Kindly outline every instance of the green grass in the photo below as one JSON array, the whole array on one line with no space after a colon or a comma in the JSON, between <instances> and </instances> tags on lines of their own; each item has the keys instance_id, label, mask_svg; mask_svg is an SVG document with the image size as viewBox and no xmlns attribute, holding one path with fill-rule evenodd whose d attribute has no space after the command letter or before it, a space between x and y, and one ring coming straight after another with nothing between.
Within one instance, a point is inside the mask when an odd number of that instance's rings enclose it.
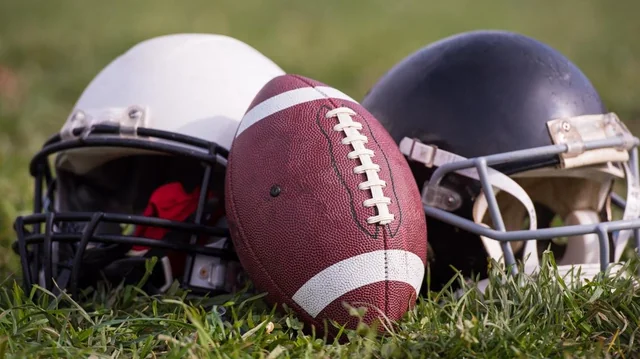
<instances>
[{"instance_id":1,"label":"green grass","mask_svg":"<svg viewBox=\"0 0 640 359\"><path fill-rule=\"evenodd\" d=\"M430 1L386 0L354 1L250 0L161 2L148 0L124 1L77 0L67 1L4 0L0 2L0 274L8 279L3 283L0 298L0 357L190 357L452 357L631 357L638 346L639 297L628 282L607 280L576 289L562 289L560 284L549 279L550 273L521 287L511 280L482 299L473 291L457 301L446 291L424 298L391 335L375 338L365 329L344 333L351 341L339 345L299 333L301 324L292 316L277 315L259 299L247 301L216 298L200 303L187 301L182 293L150 298L131 287L93 293L93 297L80 306L68 298L46 295L32 300L34 293L21 293L9 275L17 271L17 258L8 247L13 239L11 225L16 215L29 211L33 194L26 164L45 139L59 129L83 88L108 62L134 44L149 37L176 32L210 32L227 34L249 43L279 63L286 71L306 75L340 88L355 98L361 98L374 81L401 58L430 42L458 32L482 28L507 29L533 36L554 46L573 60L593 81L611 110L616 111L632 129L639 129L638 85L640 80L639 2L584 0L544 1ZM226 309L227 317L221 319L211 307L213 302ZM266 333L270 321L274 330Z\"/></svg>"},{"instance_id":2,"label":"green grass","mask_svg":"<svg viewBox=\"0 0 640 359\"><path fill-rule=\"evenodd\" d=\"M165 358L328 358L404 358L427 357L454 358L472 357L495 358L555 358L559 357L618 358L634 358L639 342L640 297L629 278L606 278L578 287L567 286L557 275L551 262L545 260L540 276L535 280L522 276L509 277L497 271L492 272L492 287L483 295L472 289L457 300L449 289L420 298L417 306L385 336L376 336L375 330L361 323L357 330L346 330L334 341L303 333L304 325L292 315L280 315L263 303L260 297L243 296L187 299L184 292L174 290L162 297L149 297L134 286L120 287L109 292L101 290L88 294L90 299L81 306L66 295L56 296L40 289L25 294L19 287L6 285L0 292L0 356L11 357L8 353L18 353L16 357ZM362 309L354 308L353 313L358 317Z\"/></svg>"}]
</instances>

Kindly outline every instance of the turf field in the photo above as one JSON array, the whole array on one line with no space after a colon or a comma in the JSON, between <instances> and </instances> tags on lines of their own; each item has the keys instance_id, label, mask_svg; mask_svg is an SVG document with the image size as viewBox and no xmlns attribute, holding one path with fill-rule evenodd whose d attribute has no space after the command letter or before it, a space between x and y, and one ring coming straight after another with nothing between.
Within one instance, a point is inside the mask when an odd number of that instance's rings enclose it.
<instances>
[{"instance_id":1,"label":"turf field","mask_svg":"<svg viewBox=\"0 0 640 359\"><path fill-rule=\"evenodd\" d=\"M305 357L398 357L505 357L596 357L629 358L640 352L640 297L627 280L606 280L571 289L551 279L554 275L551 263L534 283L523 278L506 278L496 272L493 279L507 282L481 299L474 291L457 300L446 290L423 299L389 336L376 337L366 328L341 333L348 340L343 345L300 333L302 324L293 317L276 314L258 298L234 297L190 301L179 291L151 299L133 287L95 291L89 303L77 303L67 297L47 294L36 300L16 287L17 258L10 249L13 217L30 209L32 193L27 163L44 141L61 126L77 97L95 74L118 54L145 38L176 32L207 32L227 34L253 45L289 72L302 74L335 86L358 99L394 63L425 44L454 33L481 28L508 29L536 37L565 53L591 78L612 111L617 112L631 128L640 131L640 41L639 2L582 0L548 1L359 1L249 0L164 2L147 0L106 2L97 0L71 1L0 0L0 283L0 357L183 358L263 357L268 358Z\"/></svg>"}]
</instances>

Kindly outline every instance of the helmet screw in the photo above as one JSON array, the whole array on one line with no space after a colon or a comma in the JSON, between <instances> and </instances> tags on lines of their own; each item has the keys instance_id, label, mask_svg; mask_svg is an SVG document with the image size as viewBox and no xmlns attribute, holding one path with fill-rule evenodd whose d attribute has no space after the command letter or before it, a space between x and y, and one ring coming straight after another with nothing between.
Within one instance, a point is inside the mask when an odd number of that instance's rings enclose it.
<instances>
[{"instance_id":1,"label":"helmet screw","mask_svg":"<svg viewBox=\"0 0 640 359\"><path fill-rule=\"evenodd\" d=\"M134 120L139 120L142 116L142 112L140 109L134 108L130 110L129 109L128 115L129 119Z\"/></svg>"},{"instance_id":2,"label":"helmet screw","mask_svg":"<svg viewBox=\"0 0 640 359\"><path fill-rule=\"evenodd\" d=\"M281 188L277 185L273 185L270 190L270 195L273 197L278 197L281 192Z\"/></svg>"},{"instance_id":3,"label":"helmet screw","mask_svg":"<svg viewBox=\"0 0 640 359\"><path fill-rule=\"evenodd\" d=\"M84 112L80 111L78 111L74 113L71 118L71 121L80 121L84 120L86 116L85 116Z\"/></svg>"},{"instance_id":4,"label":"helmet screw","mask_svg":"<svg viewBox=\"0 0 640 359\"><path fill-rule=\"evenodd\" d=\"M563 121L561 127L562 125L562 129L566 132L570 131L571 129L571 124L567 121Z\"/></svg>"},{"instance_id":5,"label":"helmet screw","mask_svg":"<svg viewBox=\"0 0 640 359\"><path fill-rule=\"evenodd\" d=\"M199 274L200 278L205 279L208 277L208 271L206 267L204 266L200 268Z\"/></svg>"}]
</instances>

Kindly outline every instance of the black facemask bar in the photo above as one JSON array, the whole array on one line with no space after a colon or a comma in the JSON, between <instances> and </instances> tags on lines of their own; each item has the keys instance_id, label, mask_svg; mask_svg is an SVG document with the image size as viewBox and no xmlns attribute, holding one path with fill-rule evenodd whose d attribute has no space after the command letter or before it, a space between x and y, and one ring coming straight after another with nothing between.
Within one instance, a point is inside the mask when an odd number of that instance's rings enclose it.
<instances>
[{"instance_id":1,"label":"black facemask bar","mask_svg":"<svg viewBox=\"0 0 640 359\"><path fill-rule=\"evenodd\" d=\"M505 226L489 176L489 166L547 158L551 155L561 155L570 151L569 144L556 144L546 146L473 158L447 163L438 167L424 186L423 200L425 213L429 216L472 233L499 241L504 255L505 264L511 267L512 274L518 273L513 252L509 242L516 241L536 240L592 234L597 234L599 242L600 258L600 271L605 272L609 265L609 233L625 230L632 230L636 241L636 252L640 254L640 218L612 221L595 224L586 224L530 230L522 230L506 231ZM489 212L496 229L486 227L448 211L442 204L448 190L440 185L446 175L460 170L476 168L478 176L488 203ZM640 143L638 137L618 137L606 139L587 141L583 142L583 150L587 151L606 148L625 148L629 153L629 161L631 172L626 175L638 178L638 152L637 147ZM618 196L614 200L622 207L625 203Z\"/></svg>"},{"instance_id":2,"label":"black facemask bar","mask_svg":"<svg viewBox=\"0 0 640 359\"><path fill-rule=\"evenodd\" d=\"M208 192L215 166L226 165L228 151L214 143L197 138L172 132L140 127L134 129L108 124L99 124L86 128L74 128L72 139L63 139L59 133L46 142L41 151L36 154L30 164L30 174L35 177L34 196L34 215L20 216L14 222L17 239L13 247L20 256L24 287L28 292L36 282L41 268L44 273L44 284L47 290L53 290L53 242L77 244L71 265L70 276L67 287L72 295L77 295L78 281L82 267L83 256L89 242L126 247L137 245L157 249L182 252L186 254L182 284L186 286L191 276L192 266L195 254L218 257L224 260L237 261L237 257L232 250L207 247L197 244L198 238L202 236L229 237L228 229L203 225ZM121 147L147 150L196 159L204 166L197 209L192 224L147 216L99 212L53 212L43 206L43 184L47 188L45 200L52 202L55 183L48 160L50 155L66 150L82 147ZM168 241L113 234L99 234L95 231L101 223L114 223L165 228L175 232L183 233L190 240L186 241ZM54 232L54 225L60 225L66 222L87 222L81 233L62 233ZM26 225L32 225L33 231L27 230Z\"/></svg>"}]
</instances>

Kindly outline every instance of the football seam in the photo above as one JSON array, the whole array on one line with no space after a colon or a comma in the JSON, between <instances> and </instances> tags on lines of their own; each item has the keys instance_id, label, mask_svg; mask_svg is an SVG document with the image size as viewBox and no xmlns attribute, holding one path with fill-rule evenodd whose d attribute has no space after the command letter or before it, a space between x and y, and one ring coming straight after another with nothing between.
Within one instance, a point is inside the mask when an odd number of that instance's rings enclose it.
<instances>
[{"instance_id":1,"label":"football seam","mask_svg":"<svg viewBox=\"0 0 640 359\"><path fill-rule=\"evenodd\" d=\"M390 185L396 205L398 208L398 218L397 225L393 231L390 224L382 225L387 227L387 230L391 238L395 237L400 230L402 223L402 207L398 198L392 169L386 154L373 132L369 123L365 117L360 114L356 114L369 129L369 133L383 157L388 171L389 171ZM338 105L338 102L333 98L318 90L335 108L342 107L340 106L349 107L342 105ZM314 89L317 87L304 78L298 75L290 75ZM343 181L343 185L347 190L352 203L354 202L351 196L350 188ZM324 132L322 127L319 128L328 140L330 147L332 144L328 138L328 134ZM357 219L354 219L358 225L367 233L371 233L363 227L362 227ZM334 165L334 170L338 173L338 177L342 180L336 168L333 159L332 155L332 165ZM368 234L374 238L377 238L378 227L376 229L376 234ZM402 244L407 244L404 240ZM359 106L363 106L358 103Z\"/></svg>"},{"instance_id":2,"label":"football seam","mask_svg":"<svg viewBox=\"0 0 640 359\"><path fill-rule=\"evenodd\" d=\"M386 226L390 236L392 239L398 233L401 227L402 221L402 207L399 200L397 195L393 172L390 165L389 160L385 152L372 131L368 121L362 116L362 121L367 125L371 137L378 147L380 152L384 158L384 162L386 165L389 172L390 182L388 186L391 187L392 192L395 199L396 206L398 207L398 218L397 225L395 231L393 231L390 224L384 225Z\"/></svg>"},{"instance_id":3,"label":"football seam","mask_svg":"<svg viewBox=\"0 0 640 359\"><path fill-rule=\"evenodd\" d=\"M322 113L326 110L330 110L330 106L326 105L323 105L316 114L316 122L321 132L327 141L329 148L329 154L333 170L344 188L349 198L351 215L353 220L361 231L367 235L375 239L378 239L380 230L380 226L375 225L375 231L372 232L362 225L358 219L355 206L354 194L352 193L352 189L347 185L345 180L339 170L333 152L333 144L328 134L322 126L320 121L327 118ZM332 103L333 107L337 107L336 105Z\"/></svg>"},{"instance_id":4,"label":"football seam","mask_svg":"<svg viewBox=\"0 0 640 359\"><path fill-rule=\"evenodd\" d=\"M360 131L364 128L362 123L357 120L364 117L358 115L350 106L342 105L326 112L324 120L332 120L337 119L338 123L333 126L332 130L335 132L342 132L344 136L341 142L342 145L349 146L352 150L347 154L347 158L350 162L357 159L360 164L352 168L352 172L357 175L361 175L364 180L357 184L358 190L370 192L370 198L363 201L362 205L366 208L371 208L375 207L375 215L367 217L367 223L383 225L393 222L396 216L390 211L389 206L391 199L385 194L384 189L387 185L379 173L382 168L373 158L376 155L374 150L365 146L365 143L369 143L369 138Z\"/></svg>"},{"instance_id":5,"label":"football seam","mask_svg":"<svg viewBox=\"0 0 640 359\"><path fill-rule=\"evenodd\" d=\"M362 116L364 121L369 128L369 134L382 154L389 173L390 185L397 208L398 215L397 224L395 227L395 232L392 228L390 223L386 225L388 231L383 231L383 238L385 249L385 276L387 279L385 282L385 313L389 313L390 307L390 288L388 270L388 256L386 255L388 248L388 240L396 237L402 225L403 217L403 213L401 204L398 198L392 169L385 151L382 148L371 128L367 120ZM407 242L403 236L401 236L400 240L402 244L402 248L407 248ZM389 238L386 238L388 234Z\"/></svg>"},{"instance_id":6,"label":"football seam","mask_svg":"<svg viewBox=\"0 0 640 359\"><path fill-rule=\"evenodd\" d=\"M403 215L402 207L398 198L392 169L385 151L382 148L371 128L367 120L362 115L362 121L366 124L369 129L369 133L371 137L376 144L382 154L385 163L389 172L391 190L395 199L398 211L397 225L393 231L390 223L386 225L388 231L383 231L383 238L385 249L385 278L387 279L385 282L385 313L389 313L390 307L390 288L388 270L388 256L386 255L388 248L388 240L395 237L402 227ZM407 248L407 242L403 235L400 239L403 248ZM388 234L390 238L386 238Z\"/></svg>"},{"instance_id":7,"label":"football seam","mask_svg":"<svg viewBox=\"0 0 640 359\"><path fill-rule=\"evenodd\" d=\"M389 296L389 285L388 262L388 252L387 254L388 244L387 233L383 229L382 234L382 238L384 249L385 282L384 284L385 288L384 303L384 313L387 314L389 313L389 303L390 305ZM380 151L383 155L388 166L389 166L388 159L384 153L382 148L373 135L373 131L371 131L371 128L365 118L361 116L363 121L366 123L370 133ZM335 108L339 107L338 103L332 98L327 96L323 93L327 99ZM390 175L391 185L393 188L393 180L392 173L389 171ZM306 83L311 86L314 86L303 79L296 77L300 80ZM403 247L407 247L405 242L403 239ZM398 203L397 205L400 212L400 207ZM397 229L401 228L398 225ZM396 197L396 204L397 202L397 195ZM389 227L389 224L385 225ZM380 225L376 225L377 228Z\"/></svg>"},{"instance_id":8,"label":"football seam","mask_svg":"<svg viewBox=\"0 0 640 359\"><path fill-rule=\"evenodd\" d=\"M370 137L372 138L383 157L388 171L390 180L388 185L391 189L398 211L397 225L394 226L395 230L391 228L391 224L386 224L382 226L387 228L386 234L388 234L390 238L394 238L400 230L402 223L403 215L402 207L398 198L392 169L388 157L371 129L371 127L368 120L359 114L357 114L369 130ZM344 182L337 169L332 156L332 164L338 176L343 181L343 185L346 189L353 204L351 189ZM333 98L327 97L326 98L336 108L345 105L339 105ZM333 145L328 138L328 134L326 134L321 127L321 130L329 142L329 146L333 146ZM357 219L354 219L356 222L365 232L370 233L366 228L362 227ZM373 238L377 238L377 234L379 225L376 225L376 234L370 234ZM403 244L406 244L403 238ZM356 209L352 209L353 212Z\"/></svg>"},{"instance_id":9,"label":"football seam","mask_svg":"<svg viewBox=\"0 0 640 359\"><path fill-rule=\"evenodd\" d=\"M387 231L382 230L383 239L383 243L385 251L384 259L385 281L384 310L387 315L390 311L390 283L388 271L388 267L389 263L387 251L389 247L388 239L395 237L402 225L402 209L399 202L393 178L393 172L387 156L385 152L375 136L368 121L364 116L357 114L360 119L367 127L370 136L384 158L385 163L389 172L390 185L395 199L398 211L397 225L393 231L390 224L383 225L387 227ZM328 101L336 108L341 106L333 98L327 97ZM407 244L404 238L401 237L402 247L406 248ZM376 225L376 232L378 232L379 225ZM355 221L360 225L359 221ZM388 235L391 238L387 238ZM348 193L350 194L349 188Z\"/></svg>"}]
</instances>

